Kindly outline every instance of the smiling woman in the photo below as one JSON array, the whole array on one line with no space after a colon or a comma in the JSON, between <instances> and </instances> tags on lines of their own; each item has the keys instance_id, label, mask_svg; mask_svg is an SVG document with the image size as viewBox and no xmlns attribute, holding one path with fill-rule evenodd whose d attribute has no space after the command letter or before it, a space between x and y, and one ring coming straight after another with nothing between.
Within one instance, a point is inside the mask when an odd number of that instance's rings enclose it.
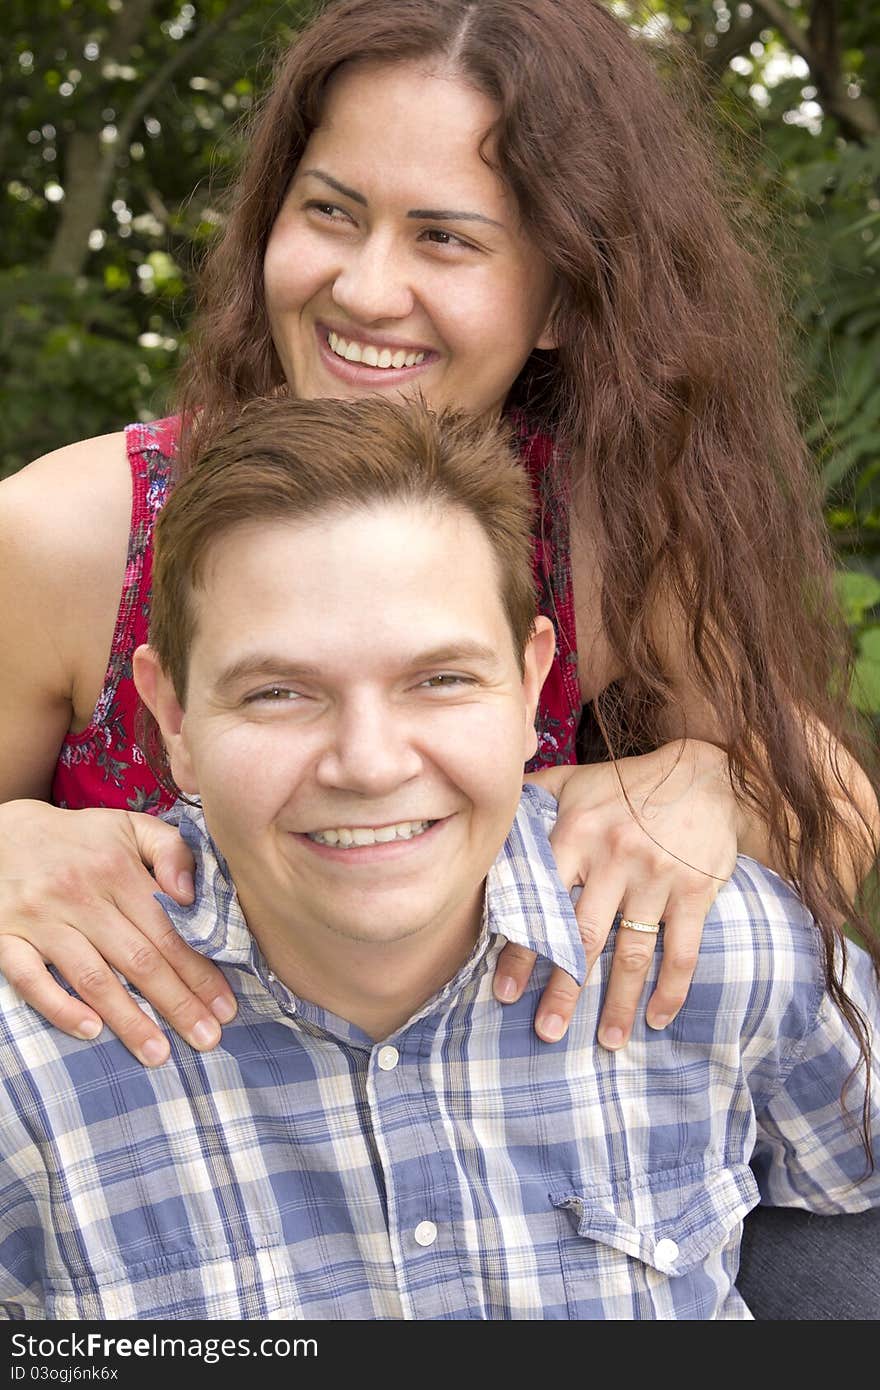
<instances>
[{"instance_id":1,"label":"smiling woman","mask_svg":"<svg viewBox=\"0 0 880 1390\"><path fill-rule=\"evenodd\" d=\"M361 64L340 70L329 84L320 126L311 134L271 232L265 255L265 297L272 338L286 377L300 397L356 397L366 391L417 389L434 407L457 406L477 414L500 413L511 386L534 349L554 346L548 328L555 294L552 270L524 231L514 198L497 172L483 140L495 120L495 104L481 92L421 63ZM432 150L430 179L425 177L422 151Z\"/></svg>"},{"instance_id":2,"label":"smiling woman","mask_svg":"<svg viewBox=\"0 0 880 1390\"><path fill-rule=\"evenodd\" d=\"M759 858L795 883L816 920L830 993L868 1050L866 1036L841 987L839 922L861 920L853 900L876 847L877 807L845 702L847 654L809 462L791 416L779 363L775 308L763 267L725 216L716 165L661 82L643 45L596 0L342 0L318 14L285 56L254 124L224 233L205 270L202 304L180 390L180 417L64 449L6 481L0 572L2 835L5 893L0 963L28 1000L68 1030L92 1036L106 1020L144 1062L162 1062L169 1044L107 966L116 966L196 1046L213 1047L233 1004L223 978L180 944L153 898L154 880L182 901L192 861L174 829L138 812L167 805L135 738L131 654L147 630L153 525L168 490L256 397L351 398L382 391L511 421L536 496L535 573L544 614L556 624L557 654L540 699L534 773L561 801L553 845L565 883L582 885L577 913L591 965L620 919L599 1039L609 1049L625 1045L633 1025L666 1028L686 998L705 916L740 851ZM535 1015L540 1037L555 1041L566 1029L578 995L570 976L556 972ZM533 958L511 948L500 958L497 998L511 1002L525 990ZM664 921L662 968L645 1012L640 996L658 937L623 925ZM582 710L604 740L604 762L575 766ZM77 987L72 998L43 967L47 960Z\"/></svg>"}]
</instances>

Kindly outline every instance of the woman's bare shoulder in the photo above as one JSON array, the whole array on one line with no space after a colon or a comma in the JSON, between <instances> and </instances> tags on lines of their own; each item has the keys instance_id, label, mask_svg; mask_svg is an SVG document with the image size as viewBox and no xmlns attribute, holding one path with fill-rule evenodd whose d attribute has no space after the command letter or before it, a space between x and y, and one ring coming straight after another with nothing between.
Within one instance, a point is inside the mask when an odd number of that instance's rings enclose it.
<instances>
[{"instance_id":1,"label":"woman's bare shoulder","mask_svg":"<svg viewBox=\"0 0 880 1390\"><path fill-rule=\"evenodd\" d=\"M55 702L83 688L86 702L97 691L106 665L125 567L131 511L131 476L122 432L74 443L42 457L0 483L0 671L8 687L21 686L15 702L38 701L38 691Z\"/></svg>"},{"instance_id":2,"label":"woman's bare shoulder","mask_svg":"<svg viewBox=\"0 0 880 1390\"><path fill-rule=\"evenodd\" d=\"M45 574L46 561L65 565L68 582L75 583L80 575L94 577L96 567L109 560L114 566L122 546L124 560L131 508L131 481L122 431L73 443L43 456L0 483L0 537L7 555L30 570Z\"/></svg>"},{"instance_id":3,"label":"woman's bare shoulder","mask_svg":"<svg viewBox=\"0 0 880 1390\"><path fill-rule=\"evenodd\" d=\"M130 487L124 432L120 431L71 443L42 456L0 483L3 509L27 506L28 512L37 521L67 507L72 499L87 504L90 500L106 502L114 491L126 492Z\"/></svg>"}]
</instances>

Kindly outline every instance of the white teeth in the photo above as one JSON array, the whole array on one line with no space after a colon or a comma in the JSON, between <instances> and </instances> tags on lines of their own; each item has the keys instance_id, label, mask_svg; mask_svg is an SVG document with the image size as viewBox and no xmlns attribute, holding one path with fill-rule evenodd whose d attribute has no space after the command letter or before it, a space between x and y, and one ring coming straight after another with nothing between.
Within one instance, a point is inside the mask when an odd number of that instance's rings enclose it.
<instances>
[{"instance_id":1,"label":"white teeth","mask_svg":"<svg viewBox=\"0 0 880 1390\"><path fill-rule=\"evenodd\" d=\"M386 348L380 350L371 344L361 344L355 341L350 341L333 332L328 332L328 345L335 354L345 360L383 369L410 367L421 364L424 360L426 353L399 349L393 352Z\"/></svg>"},{"instance_id":2,"label":"white teeth","mask_svg":"<svg viewBox=\"0 0 880 1390\"><path fill-rule=\"evenodd\" d=\"M374 829L365 827L340 828L311 833L308 837L315 842L332 846L350 847L386 843L396 840L407 840L419 835L435 823L429 820L421 821L403 822Z\"/></svg>"}]
</instances>

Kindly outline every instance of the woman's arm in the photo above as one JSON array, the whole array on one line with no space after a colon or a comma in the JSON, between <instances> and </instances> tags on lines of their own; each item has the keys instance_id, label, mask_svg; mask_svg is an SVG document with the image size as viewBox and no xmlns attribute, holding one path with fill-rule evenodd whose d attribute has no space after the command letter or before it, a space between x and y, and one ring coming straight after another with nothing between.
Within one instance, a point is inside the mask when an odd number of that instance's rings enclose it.
<instances>
[{"instance_id":1,"label":"woman's arm","mask_svg":"<svg viewBox=\"0 0 880 1390\"><path fill-rule=\"evenodd\" d=\"M840 815L834 868L848 895L854 896L873 863L880 834L880 808L869 778L853 757L818 720L804 712L800 717L815 767L821 769L827 791ZM690 651L683 616L669 603L660 608L653 634L662 661L673 682L673 697L661 717L661 734L669 740L692 739L722 747L726 744L726 733L705 694L697 688L690 672ZM771 835L771 827L759 808L738 802L737 849L785 876L788 870ZM798 829L792 817L788 827L791 844L797 845ZM853 863L852 846L857 845L857 863Z\"/></svg>"},{"instance_id":2,"label":"woman's arm","mask_svg":"<svg viewBox=\"0 0 880 1390\"><path fill-rule=\"evenodd\" d=\"M561 801L553 846L564 882L583 887L576 909L590 968L607 942L616 914L645 923L663 922L663 963L645 1014L650 1027L666 1027L684 1003L696 966L705 917L720 888L732 872L737 852L749 855L784 873L766 818L734 794L724 743L726 733L689 674L691 663L685 621L662 610L652 635L672 685L671 699L661 720L661 733L668 741L653 753L608 764L550 769L532 776ZM803 721L840 818L834 872L851 895L872 866L880 833L880 815L869 779L855 761L816 721ZM631 1031L657 941L651 934L619 929L599 1030L599 1041L612 1049L625 1044ZM582 694L589 700L619 675L598 621L598 567L582 546L574 565ZM546 987L536 1014L536 1031L549 1041L563 1036L581 991L563 971L555 971ZM495 987L497 997L506 1002L520 997L535 961L531 953L508 945L499 959ZM853 861L853 843L864 848ZM796 836L793 817L788 834Z\"/></svg>"},{"instance_id":3,"label":"woman's arm","mask_svg":"<svg viewBox=\"0 0 880 1390\"><path fill-rule=\"evenodd\" d=\"M104 1020L142 1060L156 1062L167 1057L168 1041L122 987L109 966L119 969L197 1046L214 1045L220 1034L209 1005L218 998L235 1011L228 987L220 972L182 944L153 897L158 885L184 902L179 879L191 869L190 858L176 831L155 818L117 810L63 811L46 804L59 749L68 729L86 728L104 677L124 573L131 501L123 437L115 434L59 450L0 484L0 802L0 967L24 998L67 1032L94 1037ZM86 1002L72 999L44 967L51 962Z\"/></svg>"}]
</instances>

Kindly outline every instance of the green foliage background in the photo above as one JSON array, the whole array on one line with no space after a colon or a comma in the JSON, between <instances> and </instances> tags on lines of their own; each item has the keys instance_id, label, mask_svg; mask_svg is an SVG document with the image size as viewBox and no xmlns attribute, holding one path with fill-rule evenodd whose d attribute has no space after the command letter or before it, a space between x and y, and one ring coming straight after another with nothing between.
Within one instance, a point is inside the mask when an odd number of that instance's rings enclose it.
<instances>
[{"instance_id":1,"label":"green foliage background","mask_svg":"<svg viewBox=\"0 0 880 1390\"><path fill-rule=\"evenodd\" d=\"M6 0L0 66L0 477L60 444L163 413L190 316L194 265L222 219L222 188L236 159L240 122L268 80L273 53L289 39L308 6L299 0ZM613 8L658 40L673 29L698 57L719 130L745 168L754 205L767 224L786 283L797 337L790 385L823 483L829 528L839 556L841 590L860 659L854 701L876 718L880 713L880 88L880 3L876 0L669 0L646 5L620 0Z\"/></svg>"}]
</instances>

